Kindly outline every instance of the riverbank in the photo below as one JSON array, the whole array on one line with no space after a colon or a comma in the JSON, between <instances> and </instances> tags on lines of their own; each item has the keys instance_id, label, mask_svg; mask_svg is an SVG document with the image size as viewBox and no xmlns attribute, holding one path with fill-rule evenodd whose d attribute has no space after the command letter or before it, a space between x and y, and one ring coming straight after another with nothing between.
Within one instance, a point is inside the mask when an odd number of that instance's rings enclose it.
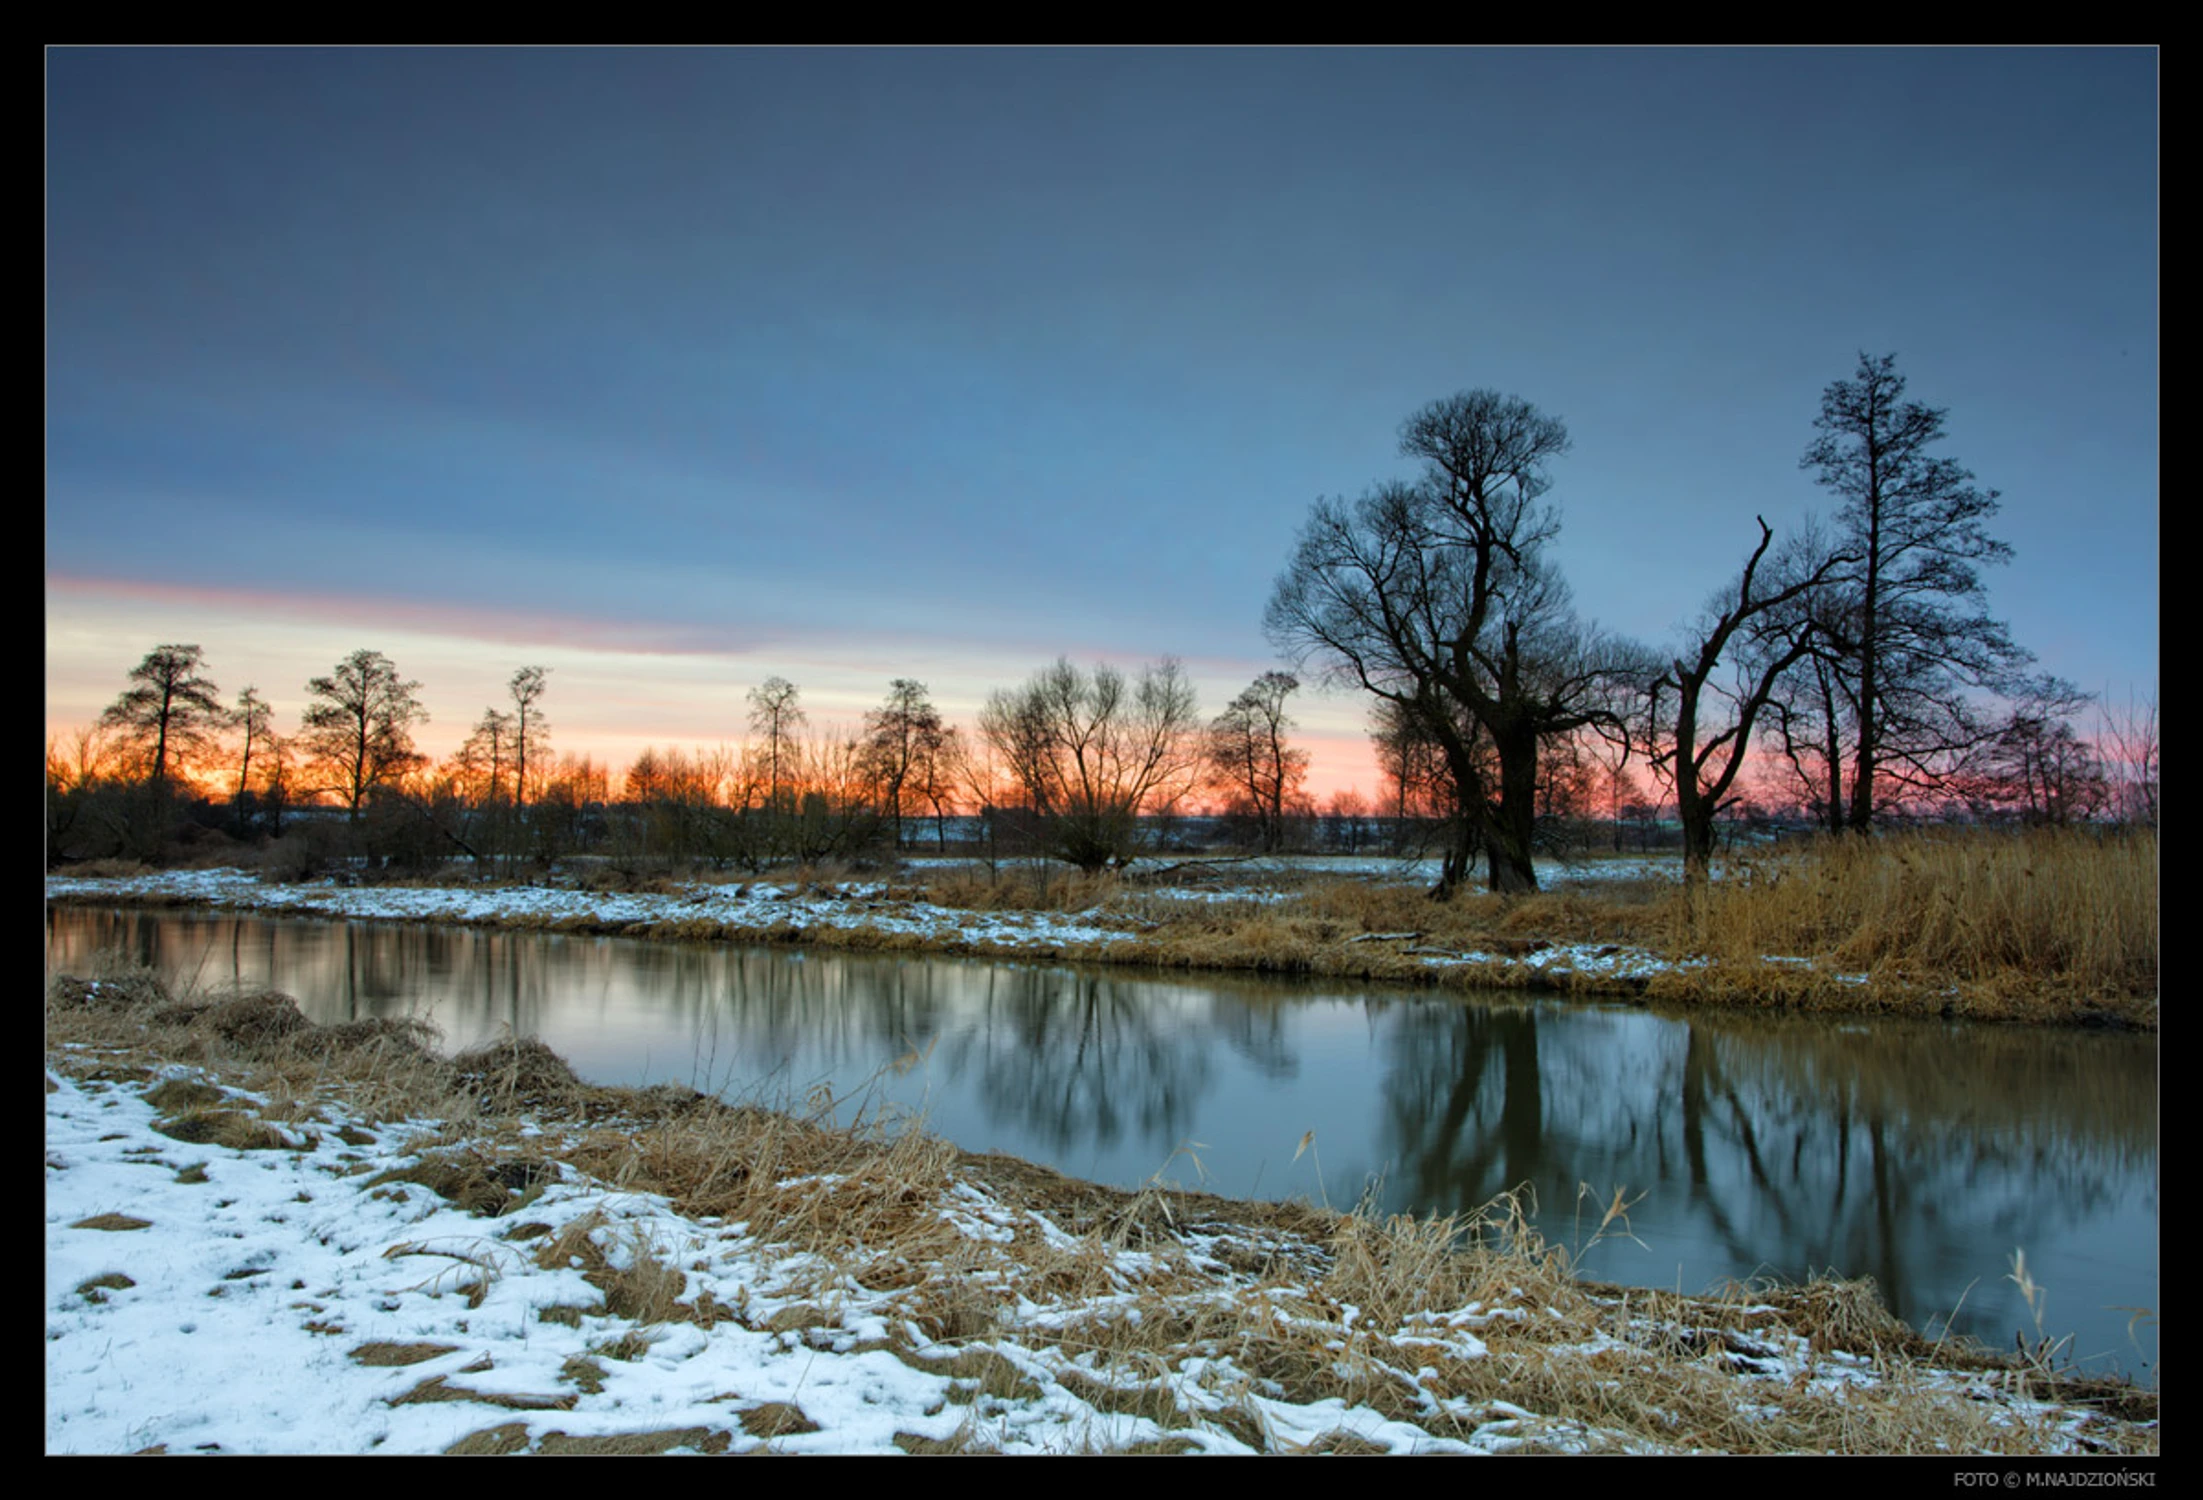
<instances>
[{"instance_id":1,"label":"riverbank","mask_svg":"<svg viewBox=\"0 0 2203 1500\"><path fill-rule=\"evenodd\" d=\"M1913 1335L1858 1282L1747 1290L1712 1299L1586 1285L1502 1203L1474 1222L1373 1219L1163 1190L1118 1193L1003 1157L976 1157L885 1120L846 1131L669 1087L629 1092L585 1086L540 1044L521 1042L441 1061L401 1022L312 1027L286 998L266 994L178 1001L142 974L54 982L47 997L47 1445L50 1452L1373 1452L2155 1454L2156 1395Z\"/></svg>"},{"instance_id":2,"label":"riverbank","mask_svg":"<svg viewBox=\"0 0 2203 1500\"><path fill-rule=\"evenodd\" d=\"M1736 862L1694 913L1673 879L1672 862L1606 861L1543 870L1548 889L1531 897L1465 896L1441 907L1423 899L1415 867L1381 861L1203 860L1122 876L1082 876L1042 865L994 869L966 863L911 861L883 878L805 871L752 880L636 875L593 864L537 884L482 885L458 869L431 883L366 885L330 879L284 882L229 868L48 877L49 901L194 906L354 920L400 920L651 938L1268 973L1815 1013L1907 1015L2155 1030L2157 1025L2155 844L2001 837L1994 841L1891 841L1864 851L1839 848Z\"/></svg>"}]
</instances>

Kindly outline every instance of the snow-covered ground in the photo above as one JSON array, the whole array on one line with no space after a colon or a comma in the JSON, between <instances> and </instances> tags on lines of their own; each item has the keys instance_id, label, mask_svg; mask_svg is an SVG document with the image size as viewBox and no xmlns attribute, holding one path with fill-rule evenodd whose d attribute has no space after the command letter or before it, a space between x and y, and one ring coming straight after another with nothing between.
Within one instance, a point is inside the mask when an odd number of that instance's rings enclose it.
<instances>
[{"instance_id":1,"label":"snow-covered ground","mask_svg":"<svg viewBox=\"0 0 2203 1500\"><path fill-rule=\"evenodd\" d=\"M348 919L427 920L531 926L586 923L605 929L694 921L749 928L862 928L972 945L1083 944L1126 940L1131 934L1051 913L963 910L886 898L886 887L877 883L839 883L820 890L759 882L727 885L698 883L672 895L603 893L519 884L488 887L343 886L332 880L267 885L242 870L167 871L118 879L48 878L47 895L95 895L124 901L144 896L231 908Z\"/></svg>"},{"instance_id":2,"label":"snow-covered ground","mask_svg":"<svg viewBox=\"0 0 2203 1500\"><path fill-rule=\"evenodd\" d=\"M878 1316L853 1297L831 1331L758 1332L740 1323L659 1325L638 1358L604 1357L620 1326L608 1317L546 1322L544 1310L600 1304L578 1269L540 1270L530 1256L547 1234L520 1243L421 1187L369 1189L362 1184L409 1159L417 1130L384 1127L353 1146L325 1128L301 1151L240 1151L182 1144L153 1131L155 1112L130 1085L81 1084L49 1075L46 1157L46 1436L48 1452L395 1453L438 1453L472 1434L519 1419L538 1446L553 1430L572 1437L699 1428L685 1445L754 1441L741 1427L743 1413L770 1401L794 1402L821 1431L776 1440L785 1451L894 1452L897 1432L946 1440L970 1411L949 1403L950 1383L881 1352L848 1352L884 1332ZM769 1323L777 1267L735 1228L684 1221L660 1199L573 1179L551 1185L525 1214L553 1234L592 1212L604 1216L599 1239L615 1258L646 1246L671 1264L690 1265L688 1295L707 1290ZM1068 1444L1061 1412L1030 1412L1035 1438Z\"/></svg>"},{"instance_id":3,"label":"snow-covered ground","mask_svg":"<svg viewBox=\"0 0 2203 1500\"><path fill-rule=\"evenodd\" d=\"M555 1450L577 1438L654 1433L687 1451L763 1446L794 1453L892 1453L978 1425L985 1446L1013 1453L1115 1449L1172 1435L1152 1421L1098 1409L1062 1384L1079 1362L998 1339L987 1346L1024 1375L1025 1400L975 1400L951 1372L922 1369L929 1339L908 1326L916 1363L884 1349L895 1299L846 1284L834 1312L774 1292L794 1268L733 1225L687 1221L656 1197L567 1176L517 1214L535 1230L524 1242L420 1188L369 1187L379 1173L406 1164L425 1128L358 1129L349 1144L330 1126L292 1135L300 1149L247 1151L181 1144L153 1130L156 1112L131 1084L75 1082L49 1073L46 1167L47 1446L49 1452L437 1453L469 1438ZM614 1317L544 1318L603 1301L576 1267L542 1270L531 1252L590 1215L602 1219L593 1237L615 1260L643 1253L686 1270L683 1297L742 1311L709 1327L667 1322L644 1331L645 1348L606 1354L630 1328ZM1446 1440L1337 1400L1300 1404L1251 1396L1251 1407L1281 1449L1340 1432L1391 1451L1507 1451L1539 1425L1521 1408L1495 1409L1475 1440ZM1025 1218L968 1186L941 1209L973 1240L1005 1238ZM1196 1450L1250 1452L1225 1430L1201 1431ZM1444 1335L1476 1344L1473 1315ZM1140 1255L1126 1253L1126 1282L1138 1279Z\"/></svg>"},{"instance_id":4,"label":"snow-covered ground","mask_svg":"<svg viewBox=\"0 0 2203 1500\"><path fill-rule=\"evenodd\" d=\"M617 1451L895 1453L951 1444L1015 1453L1103 1451L1146 1445L1187 1452L1385 1451L1389 1452L1658 1451L1662 1444L1540 1415L1504 1400L1447 1395L1436 1368L1484 1358L1502 1329L1558 1313L1516 1301L1418 1313L1379 1346L1414 1354L1396 1375L1419 1395L1424 1421L1408 1421L1335 1397L1298 1400L1227 1357L1190 1355L1160 1373L1168 1426L1108 1395L1116 1376L1063 1334L1068 1320L1134 1300L1151 1259L1143 1250L1101 1248L1113 1293L1039 1304L995 1270L960 1273L1001 1298L1000 1336L938 1345L911 1320L904 1294L842 1278L821 1298L818 1267L729 1223L684 1218L662 1198L585 1179L569 1167L504 1218L475 1217L418 1185L377 1181L421 1155L429 1127L365 1123L325 1104L315 1125L285 1127L289 1145L250 1150L186 1143L160 1131L145 1079L65 1051L46 1077L46 1447L50 1453L380 1453ZM1869 1400L1877 1379L1868 1361L1768 1332L1718 1335L1709 1346L1737 1390L1737 1422L1750 1425L1757 1400L1812 1391L1839 1402ZM618 1270L647 1258L674 1270L680 1300L718 1317L639 1324L609 1315L580 1258L541 1253L573 1229ZM1984 1391L1978 1377L1934 1377L2028 1452L2087 1452L2104 1431L2098 1420ZM932 1207L971 1251L1066 1239L1046 1216L958 1180ZM1361 1312L1309 1290L1277 1289L1277 1320L1306 1319L1342 1353L1369 1329ZM1665 1328L1636 1341L1604 1334L1553 1352L1612 1372L1691 1331ZM1211 1258L1218 1296L1252 1283ZM250 1111L261 1098L230 1087L225 1102Z\"/></svg>"}]
</instances>

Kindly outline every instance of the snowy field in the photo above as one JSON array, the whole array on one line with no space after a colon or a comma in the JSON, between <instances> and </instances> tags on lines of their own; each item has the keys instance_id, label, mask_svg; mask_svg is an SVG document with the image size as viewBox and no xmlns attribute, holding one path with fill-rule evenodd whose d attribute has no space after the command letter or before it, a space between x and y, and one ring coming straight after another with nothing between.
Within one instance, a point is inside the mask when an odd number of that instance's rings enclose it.
<instances>
[{"instance_id":1,"label":"snowy field","mask_svg":"<svg viewBox=\"0 0 2203 1500\"><path fill-rule=\"evenodd\" d=\"M45 1244L46 1446L49 1453L785 1452L877 1455L973 1448L1019 1454L1107 1451L1461 1453L1689 1450L1448 1390L1509 1336L1531 1337L1544 1357L1611 1373L1683 1338L1712 1341L1720 1360L1691 1377L1735 1386L1735 1422L1749 1428L1777 1397L1845 1410L1889 1397L1870 1361L1769 1329L1715 1333L1624 1318L1613 1332L1539 1333L1529 1325L1561 1314L1523 1295L1414 1313L1395 1328L1272 1269L1261 1284L1234 1270L1276 1247L1186 1230L1183 1255L1210 1281L1174 1302L1139 1302L1160 1262L1147 1250L1069 1239L1049 1218L958 1178L925 1209L949 1230L955 1264L912 1265L906 1283L984 1287L1001 1305L996 1336L936 1344L912 1316L914 1288L879 1290L749 1235L747 1225L684 1218L659 1196L619 1190L560 1166L497 1219L468 1214L423 1187L381 1178L417 1162L431 1135L426 1125L368 1125L332 1105L256 1150L189 1144L159 1129L148 1080L65 1053L46 1076ZM1194 1307L1249 1296L1339 1359L1379 1357L1393 1415L1335 1396L1301 1400L1227 1354L1189 1352L1132 1386L1065 1332L1084 1318ZM2000 1448L2030 1453L2102 1451L2102 1419L2015 1398L1974 1376L1929 1374L1907 1399L1937 1392ZM644 1323L607 1314L600 1273L661 1265L688 1317ZM1017 1277L1012 1243L1084 1257L1102 1290L1069 1297ZM780 1183L831 1206L835 1182ZM543 1253L549 1244L591 1251L600 1280L584 1280L584 1256ZM223 1105L251 1111L261 1097L226 1088Z\"/></svg>"}]
</instances>

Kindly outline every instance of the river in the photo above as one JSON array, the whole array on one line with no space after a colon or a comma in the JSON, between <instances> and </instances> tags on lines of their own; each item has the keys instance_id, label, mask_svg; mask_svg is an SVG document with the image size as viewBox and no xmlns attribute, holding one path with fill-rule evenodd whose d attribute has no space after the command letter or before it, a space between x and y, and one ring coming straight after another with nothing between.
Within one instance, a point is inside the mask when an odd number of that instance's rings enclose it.
<instances>
[{"instance_id":1,"label":"river","mask_svg":"<svg viewBox=\"0 0 2203 1500\"><path fill-rule=\"evenodd\" d=\"M1293 1197L1349 1207L1365 1195L1387 1211L1460 1212L1528 1184L1547 1239L1581 1251L1585 1277L1692 1292L1751 1276L1872 1275L1901 1318L1931 1333L1946 1327L2009 1348L2018 1332L2066 1337L2083 1367L2153 1381L2158 1359L2157 1057L2155 1037L1891 1020L1833 1022L1392 989L1376 986L905 956L880 956L200 912L48 907L47 971L83 970L99 952L124 951L156 967L179 989L272 986L295 996L313 1020L425 1015L455 1051L505 1033L540 1036L591 1082L683 1082L731 1097L789 1104L830 1090L845 1121L858 1110L903 1112L968 1149L1007 1151L1092 1180L1133 1187L1154 1177L1237 1196ZM2045 1294L2040 1325L2010 1275L2016 1250ZM1628 1219L1593 1237L1617 1190Z\"/></svg>"}]
</instances>

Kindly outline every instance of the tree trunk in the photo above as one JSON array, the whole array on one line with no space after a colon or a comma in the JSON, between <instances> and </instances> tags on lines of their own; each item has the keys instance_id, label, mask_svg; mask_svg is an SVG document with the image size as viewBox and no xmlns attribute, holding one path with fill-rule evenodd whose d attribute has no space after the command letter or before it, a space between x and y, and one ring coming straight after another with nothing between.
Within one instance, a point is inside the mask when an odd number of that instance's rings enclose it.
<instances>
[{"instance_id":1,"label":"tree trunk","mask_svg":"<svg viewBox=\"0 0 2203 1500\"><path fill-rule=\"evenodd\" d=\"M1430 900L1445 903L1453 898L1468 879L1473 866L1479 843L1473 822L1465 817L1455 818L1443 859L1439 881L1429 893Z\"/></svg>"},{"instance_id":2,"label":"tree trunk","mask_svg":"<svg viewBox=\"0 0 2203 1500\"><path fill-rule=\"evenodd\" d=\"M1512 729L1504 736L1494 733L1500 760L1500 801L1498 815L1487 832L1491 858L1491 890L1504 894L1531 893L1538 889L1532 854L1535 824L1535 804L1537 743L1535 733Z\"/></svg>"},{"instance_id":3,"label":"tree trunk","mask_svg":"<svg viewBox=\"0 0 2203 1500\"><path fill-rule=\"evenodd\" d=\"M1705 899L1710 886L1710 866L1715 840L1714 805L1711 800L1693 797L1679 807L1684 849L1685 902L1687 918L1694 936L1703 917Z\"/></svg>"}]
</instances>

